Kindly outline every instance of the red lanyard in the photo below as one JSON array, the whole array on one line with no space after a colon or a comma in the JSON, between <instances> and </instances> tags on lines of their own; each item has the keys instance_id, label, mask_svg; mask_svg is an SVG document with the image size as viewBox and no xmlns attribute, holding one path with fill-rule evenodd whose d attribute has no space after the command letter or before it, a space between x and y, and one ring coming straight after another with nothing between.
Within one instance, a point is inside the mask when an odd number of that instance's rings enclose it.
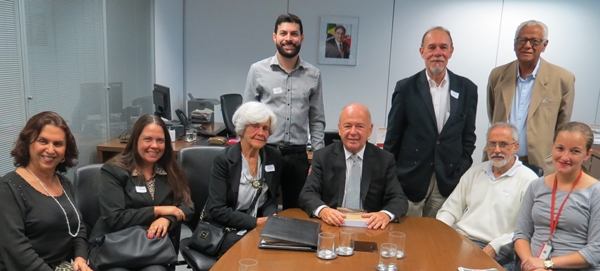
<instances>
[{"instance_id":1,"label":"red lanyard","mask_svg":"<svg viewBox=\"0 0 600 271\"><path fill-rule=\"evenodd\" d=\"M554 217L554 213L556 197L557 185L557 180L556 175L555 175L552 193L551 203L550 224L550 233L549 240L551 240L553 234L558 223L558 221L564 206L574 188L578 183L579 182L581 177L582 177L582 172L580 169L580 173L575 181L572 186L562 203L555 218Z\"/></svg>"}]
</instances>

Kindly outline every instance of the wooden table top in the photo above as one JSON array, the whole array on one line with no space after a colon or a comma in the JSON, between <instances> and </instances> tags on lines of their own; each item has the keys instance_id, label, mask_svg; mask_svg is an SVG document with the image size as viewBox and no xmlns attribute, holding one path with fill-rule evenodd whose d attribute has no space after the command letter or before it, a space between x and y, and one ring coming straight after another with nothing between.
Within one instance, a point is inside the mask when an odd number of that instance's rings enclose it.
<instances>
[{"instance_id":1,"label":"wooden table top","mask_svg":"<svg viewBox=\"0 0 600 271\"><path fill-rule=\"evenodd\" d=\"M494 260L482 251L479 247L447 225L442 222L432 218L412 217L405 217L398 223L390 223L385 230L369 230L365 228L352 228L357 232L356 241L372 241L378 244L387 242L389 231L403 231L406 235L405 252L406 258L397 261L399 270L447 271L457 271L458 267L479 268L495 268L503 270ZM245 258L253 258L259 261L258 270L307 270L311 271L322 270L374 270L379 258L378 253L362 252L356 252L350 257L340 256L333 260L322 260L316 257L316 252L308 252L266 249L258 249L262 227L257 227L236 244L215 264L211 270L237 270L239 260ZM302 219L313 220L321 223L321 232L334 232L337 236L341 227L330 226L315 218L309 218L306 213L299 209L288 209L278 215Z\"/></svg>"}]
</instances>

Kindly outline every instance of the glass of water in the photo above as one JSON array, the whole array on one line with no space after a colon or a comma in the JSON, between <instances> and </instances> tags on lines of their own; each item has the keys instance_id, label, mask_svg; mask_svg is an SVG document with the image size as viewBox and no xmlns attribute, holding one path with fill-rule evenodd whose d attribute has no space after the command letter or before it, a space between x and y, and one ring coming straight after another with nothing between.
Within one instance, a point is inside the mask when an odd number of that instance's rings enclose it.
<instances>
[{"instance_id":1,"label":"glass of water","mask_svg":"<svg viewBox=\"0 0 600 271\"><path fill-rule=\"evenodd\" d=\"M397 271L398 269L396 265L396 261L397 261L396 257L397 247L395 244L389 243L383 243L380 245L379 258L379 262L376 267L377 270L382 271Z\"/></svg>"},{"instance_id":2,"label":"glass of water","mask_svg":"<svg viewBox=\"0 0 600 271\"><path fill-rule=\"evenodd\" d=\"M241 259L239 262L239 266L238 270L241 271L258 271L258 261L254 259L248 258L244 259Z\"/></svg>"},{"instance_id":3,"label":"glass of water","mask_svg":"<svg viewBox=\"0 0 600 271\"><path fill-rule=\"evenodd\" d=\"M335 252L335 234L326 232L321 232L323 233L319 233L318 238L317 253L317 257L321 259L328 260L337 258L337 254Z\"/></svg>"},{"instance_id":4,"label":"glass of water","mask_svg":"<svg viewBox=\"0 0 600 271\"><path fill-rule=\"evenodd\" d=\"M348 256L353 255L354 246L355 240L355 233L353 230L347 229L342 229L339 233L339 237L338 246L336 249L336 254L344 256Z\"/></svg>"},{"instance_id":5,"label":"glass of water","mask_svg":"<svg viewBox=\"0 0 600 271\"><path fill-rule=\"evenodd\" d=\"M405 241L406 237L405 233L398 231L392 231L389 233L389 237L388 242L397 245L397 259L401 259L405 257L404 249L405 251Z\"/></svg>"},{"instance_id":6,"label":"glass of water","mask_svg":"<svg viewBox=\"0 0 600 271\"><path fill-rule=\"evenodd\" d=\"M197 138L197 130L194 128L188 128L186 129L185 140L187 142L192 142L196 140Z\"/></svg>"}]
</instances>

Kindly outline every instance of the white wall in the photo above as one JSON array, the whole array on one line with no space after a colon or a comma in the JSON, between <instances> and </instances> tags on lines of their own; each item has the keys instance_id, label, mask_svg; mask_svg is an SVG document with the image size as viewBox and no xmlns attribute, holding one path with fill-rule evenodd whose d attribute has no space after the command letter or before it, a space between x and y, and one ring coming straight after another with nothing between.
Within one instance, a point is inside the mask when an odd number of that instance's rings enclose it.
<instances>
[{"instance_id":1,"label":"white wall","mask_svg":"<svg viewBox=\"0 0 600 271\"><path fill-rule=\"evenodd\" d=\"M177 119L175 113L175 109L185 109L183 105L185 100L184 93L184 37L183 33L184 29L184 4L183 0L155 0L154 5L154 20L155 78L155 83L170 87L171 111L172 119Z\"/></svg>"},{"instance_id":2,"label":"white wall","mask_svg":"<svg viewBox=\"0 0 600 271\"><path fill-rule=\"evenodd\" d=\"M378 127L385 125L391 97L396 81L422 70L424 63L418 52L422 35L430 27L440 25L450 29L454 40L455 51L448 67L455 73L469 78L480 88L477 116L477 148L474 154L474 161L480 161L487 128L486 88L489 73L494 67L514 60L513 42L515 29L522 21L533 19L541 20L549 26L549 45L542 57L555 64L565 67L576 75L576 93L574 113L571 119L591 123L600 120L600 110L598 110L599 88L593 79L597 72L592 69L600 60L593 47L600 42L597 27L600 23L600 0L479 0L438 0L418 1L386 0L375 1L357 0L288 0L289 4L276 0L231 1L185 1L185 89L197 96L215 98L224 93L242 92L250 63L274 55L275 49L271 37L276 17L287 10L300 16L304 24L305 39L300 56L322 70L327 129L335 129L341 107L351 102L363 102L372 112L374 124ZM359 17L357 66L318 65L317 59L320 15L343 15Z\"/></svg>"}]
</instances>

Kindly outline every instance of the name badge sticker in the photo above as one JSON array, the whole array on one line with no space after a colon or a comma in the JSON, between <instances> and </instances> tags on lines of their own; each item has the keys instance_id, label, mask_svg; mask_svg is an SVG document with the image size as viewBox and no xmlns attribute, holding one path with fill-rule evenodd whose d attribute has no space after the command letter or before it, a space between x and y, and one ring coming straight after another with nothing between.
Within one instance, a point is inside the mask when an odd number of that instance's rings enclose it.
<instances>
[{"instance_id":1,"label":"name badge sticker","mask_svg":"<svg viewBox=\"0 0 600 271\"><path fill-rule=\"evenodd\" d=\"M147 189L146 186L136 186L135 188L137 193L147 193Z\"/></svg>"},{"instance_id":2,"label":"name badge sticker","mask_svg":"<svg viewBox=\"0 0 600 271\"><path fill-rule=\"evenodd\" d=\"M450 93L453 98L458 99L459 97L459 93L452 90L451 89Z\"/></svg>"},{"instance_id":3,"label":"name badge sticker","mask_svg":"<svg viewBox=\"0 0 600 271\"><path fill-rule=\"evenodd\" d=\"M510 192L508 189L503 189L499 191L499 194L505 196L509 196Z\"/></svg>"},{"instance_id":4,"label":"name badge sticker","mask_svg":"<svg viewBox=\"0 0 600 271\"><path fill-rule=\"evenodd\" d=\"M266 165L265 167L265 171L267 172L271 172L275 171L275 169L274 165L270 164L272 165Z\"/></svg>"},{"instance_id":5,"label":"name badge sticker","mask_svg":"<svg viewBox=\"0 0 600 271\"><path fill-rule=\"evenodd\" d=\"M276 94L281 94L283 91L281 87L277 87L273 89L273 93Z\"/></svg>"}]
</instances>

